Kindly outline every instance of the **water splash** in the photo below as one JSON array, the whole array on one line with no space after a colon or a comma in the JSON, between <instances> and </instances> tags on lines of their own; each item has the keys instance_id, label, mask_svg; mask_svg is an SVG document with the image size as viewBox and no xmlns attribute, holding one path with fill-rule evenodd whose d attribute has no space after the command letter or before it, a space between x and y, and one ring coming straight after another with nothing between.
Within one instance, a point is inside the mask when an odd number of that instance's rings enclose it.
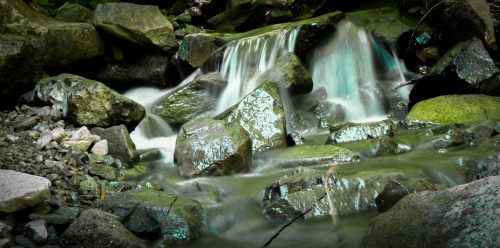
<instances>
[{"instance_id":1,"label":"water splash","mask_svg":"<svg viewBox=\"0 0 500 248\"><path fill-rule=\"evenodd\" d=\"M314 51L312 63L310 68L313 78L315 89L322 87L326 89L327 97L328 101L342 106L346 113L346 119L355 121L386 115L383 104L384 92L377 75L387 75L394 73L399 76L389 80L397 86L404 79L403 72L404 69L398 61L385 49L365 30L348 21L339 22L336 33L329 42L318 48ZM377 62L382 65L377 67Z\"/></svg>"},{"instance_id":2,"label":"water splash","mask_svg":"<svg viewBox=\"0 0 500 248\"><path fill-rule=\"evenodd\" d=\"M228 83L217 104L215 113L220 113L236 103L258 86L258 77L264 72L272 67L276 62L279 56L287 52L293 52L295 48L295 43L299 29L297 28L287 30L279 30L257 36L246 38L232 42L225 47L222 62L217 68L223 77L227 79Z\"/></svg>"}]
</instances>

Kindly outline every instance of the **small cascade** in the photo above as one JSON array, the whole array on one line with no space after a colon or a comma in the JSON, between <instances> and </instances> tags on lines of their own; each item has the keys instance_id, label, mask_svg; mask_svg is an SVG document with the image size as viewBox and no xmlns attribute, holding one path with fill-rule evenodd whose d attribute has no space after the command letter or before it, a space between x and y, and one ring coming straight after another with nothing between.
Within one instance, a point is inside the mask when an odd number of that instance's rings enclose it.
<instances>
[{"instance_id":1,"label":"small cascade","mask_svg":"<svg viewBox=\"0 0 500 248\"><path fill-rule=\"evenodd\" d=\"M236 103L258 86L257 80L261 74L272 67L275 63L279 56L287 52L293 52L295 48L295 43L299 28L284 30L279 30L261 35L234 41L226 46L220 66L216 66L223 77L227 79L228 83L219 100L216 109L216 113L220 113Z\"/></svg>"},{"instance_id":2,"label":"small cascade","mask_svg":"<svg viewBox=\"0 0 500 248\"><path fill-rule=\"evenodd\" d=\"M377 75L388 75L393 73L398 76L390 80L395 86L403 80L403 68L395 58L385 49L365 30L348 21L342 21L338 26L336 33L329 42L320 47L315 50L310 68L313 78L315 89L323 87L326 91L328 101L332 103L340 105L345 110L347 120L357 121L375 118L386 114L383 106L384 90Z\"/></svg>"}]
</instances>

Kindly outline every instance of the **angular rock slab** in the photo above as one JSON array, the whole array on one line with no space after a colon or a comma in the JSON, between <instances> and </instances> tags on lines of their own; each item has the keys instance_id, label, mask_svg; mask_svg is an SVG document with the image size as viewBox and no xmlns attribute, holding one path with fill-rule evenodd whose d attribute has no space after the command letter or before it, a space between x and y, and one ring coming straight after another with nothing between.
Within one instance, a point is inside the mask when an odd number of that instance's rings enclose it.
<instances>
[{"instance_id":1,"label":"angular rock slab","mask_svg":"<svg viewBox=\"0 0 500 248\"><path fill-rule=\"evenodd\" d=\"M399 201L391 210L376 217L370 224L370 228L363 237L361 247L496 247L500 242L500 176L485 178L471 183L457 186L446 190L433 192L427 191L408 195Z\"/></svg>"},{"instance_id":2,"label":"angular rock slab","mask_svg":"<svg viewBox=\"0 0 500 248\"><path fill-rule=\"evenodd\" d=\"M495 97L483 95L446 95L433 98L417 103L410 112L407 117L408 120L429 121L442 124L457 123L464 123L481 122L490 119L500 119L500 97Z\"/></svg>"},{"instance_id":3,"label":"angular rock slab","mask_svg":"<svg viewBox=\"0 0 500 248\"><path fill-rule=\"evenodd\" d=\"M82 212L77 220L69 226L67 230L61 235L60 242L63 247L107 247L142 248L147 247L142 242L121 224L117 216L111 214L97 209L89 209Z\"/></svg>"},{"instance_id":4,"label":"angular rock slab","mask_svg":"<svg viewBox=\"0 0 500 248\"><path fill-rule=\"evenodd\" d=\"M28 207L34 206L48 199L50 195L50 191L51 183L48 179L41 177L9 170L0 170L0 212L12 213Z\"/></svg>"},{"instance_id":5,"label":"angular rock slab","mask_svg":"<svg viewBox=\"0 0 500 248\"><path fill-rule=\"evenodd\" d=\"M130 230L140 236L147 236L157 238L161 238L164 243L176 243L186 241L194 240L200 237L202 232L203 226L204 211L200 203L195 201L182 198L166 192L165 191L129 191L117 193L110 196L101 203L101 207L117 215L125 220L124 225Z\"/></svg>"},{"instance_id":6,"label":"angular rock slab","mask_svg":"<svg viewBox=\"0 0 500 248\"><path fill-rule=\"evenodd\" d=\"M91 133L97 135L106 140L108 144L107 148L109 154L127 164L132 165L139 161L139 155L127 129L124 125L120 125L107 128L102 128L96 127L91 129Z\"/></svg>"},{"instance_id":7,"label":"angular rock slab","mask_svg":"<svg viewBox=\"0 0 500 248\"><path fill-rule=\"evenodd\" d=\"M181 128L177 137L174 155L182 175L190 177L209 175L217 176L222 175L228 175L249 170L252 158L252 141L247 133L238 123L228 124L221 120L203 119L198 119L185 123Z\"/></svg>"},{"instance_id":8,"label":"angular rock slab","mask_svg":"<svg viewBox=\"0 0 500 248\"><path fill-rule=\"evenodd\" d=\"M94 25L104 31L121 38L143 45L155 46L170 54L175 53L178 47L175 37L173 26L161 12L157 6L141 5L126 3L108 3L104 4L99 4L96 9L94 15Z\"/></svg>"},{"instance_id":9,"label":"angular rock slab","mask_svg":"<svg viewBox=\"0 0 500 248\"><path fill-rule=\"evenodd\" d=\"M268 82L261 85L243 99L229 115L224 118L228 124L237 123L248 132L252 140L252 148L253 152L258 152L276 148L287 147L286 134L286 116L278 89L276 85Z\"/></svg>"},{"instance_id":10,"label":"angular rock slab","mask_svg":"<svg viewBox=\"0 0 500 248\"><path fill-rule=\"evenodd\" d=\"M329 144L342 143L358 141L370 139L379 137L384 135L393 136L396 129L396 127L391 121L387 120L386 121L367 123L355 124L357 123L350 123L344 127L337 131L331 133L327 142Z\"/></svg>"}]
</instances>

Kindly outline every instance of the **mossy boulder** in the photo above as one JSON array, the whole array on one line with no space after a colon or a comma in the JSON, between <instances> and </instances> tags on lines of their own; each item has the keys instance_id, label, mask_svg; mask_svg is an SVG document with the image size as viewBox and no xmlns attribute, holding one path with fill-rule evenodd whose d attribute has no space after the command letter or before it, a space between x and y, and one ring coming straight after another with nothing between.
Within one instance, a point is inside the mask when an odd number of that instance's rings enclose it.
<instances>
[{"instance_id":1,"label":"mossy boulder","mask_svg":"<svg viewBox=\"0 0 500 248\"><path fill-rule=\"evenodd\" d=\"M152 108L153 113L161 117L170 124L183 124L195 118L200 117L207 116L213 108L215 108L217 101L217 96L226 85L226 81L217 73L210 73L196 77L193 81L181 87L174 90L161 99L158 104Z\"/></svg>"},{"instance_id":2,"label":"mossy boulder","mask_svg":"<svg viewBox=\"0 0 500 248\"><path fill-rule=\"evenodd\" d=\"M276 148L287 147L286 134L286 118L278 87L274 84L268 82L261 85L240 101L231 113L223 119L229 124L236 123L240 125L248 132L252 141L252 151L258 152Z\"/></svg>"},{"instance_id":3,"label":"mossy boulder","mask_svg":"<svg viewBox=\"0 0 500 248\"><path fill-rule=\"evenodd\" d=\"M464 123L479 122L491 119L500 119L500 97L496 97L483 95L446 95L433 98L417 103L411 110L407 117L408 120L430 121L442 124L457 123Z\"/></svg>"},{"instance_id":4,"label":"mossy boulder","mask_svg":"<svg viewBox=\"0 0 500 248\"><path fill-rule=\"evenodd\" d=\"M228 175L240 172L245 172L249 170L252 158L252 141L246 131L237 123L228 124L222 120L202 119L197 119L186 123L182 126L177 137L175 151L174 155L181 174L188 177L203 176L210 175L215 176Z\"/></svg>"},{"instance_id":5,"label":"mossy boulder","mask_svg":"<svg viewBox=\"0 0 500 248\"><path fill-rule=\"evenodd\" d=\"M274 66L264 73L259 77L258 81L263 82L270 82L274 83L280 87L286 88L292 95L298 94L302 94L309 93L313 88L313 82L312 77L308 70L302 63L299 57L292 53L288 53L279 57Z\"/></svg>"},{"instance_id":6,"label":"mossy boulder","mask_svg":"<svg viewBox=\"0 0 500 248\"><path fill-rule=\"evenodd\" d=\"M145 110L143 106L123 96L99 82L87 79L76 75L68 74L60 74L60 75L43 79L38 82L34 90L28 98L33 102L40 101L47 104L60 105L63 112L63 116L75 124L83 126L95 126L106 127L123 124L132 130L145 117Z\"/></svg>"},{"instance_id":7,"label":"mossy boulder","mask_svg":"<svg viewBox=\"0 0 500 248\"><path fill-rule=\"evenodd\" d=\"M160 239L165 245L194 240L200 237L203 229L204 211L200 203L165 192L148 190L149 191L129 191L117 193L110 195L103 201L98 206L124 219L124 225L135 234L141 237L148 237L154 239Z\"/></svg>"},{"instance_id":8,"label":"mossy boulder","mask_svg":"<svg viewBox=\"0 0 500 248\"><path fill-rule=\"evenodd\" d=\"M59 21L48 17L37 11L20 0L5 0L0 3L0 16L3 16L0 20L0 33L5 33L17 35L25 37L35 50L40 57L42 63L46 65L65 65L79 60L97 57L104 54L104 43L94 26L87 23L71 23Z\"/></svg>"},{"instance_id":9,"label":"mossy boulder","mask_svg":"<svg viewBox=\"0 0 500 248\"><path fill-rule=\"evenodd\" d=\"M107 3L98 5L95 11L93 23L98 28L112 35L142 45L156 47L170 54L174 54L177 50L178 46L174 33L173 26L161 12L157 6L143 5L128 3Z\"/></svg>"},{"instance_id":10,"label":"mossy boulder","mask_svg":"<svg viewBox=\"0 0 500 248\"><path fill-rule=\"evenodd\" d=\"M499 193L500 185L500 176L495 176L479 180L468 184L456 186L446 190L433 192L429 191L411 194L400 200L391 210L376 217L370 224L370 229L365 233L360 247L493 247L500 243L500 231L498 227L500 222L500 214L497 210L500 203Z\"/></svg>"}]
</instances>

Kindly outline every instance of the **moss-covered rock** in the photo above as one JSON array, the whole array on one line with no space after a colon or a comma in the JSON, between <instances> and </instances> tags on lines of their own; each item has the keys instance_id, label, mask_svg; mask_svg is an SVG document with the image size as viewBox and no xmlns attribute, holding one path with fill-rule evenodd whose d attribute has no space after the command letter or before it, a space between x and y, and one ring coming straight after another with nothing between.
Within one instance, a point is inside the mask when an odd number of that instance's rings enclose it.
<instances>
[{"instance_id":1,"label":"moss-covered rock","mask_svg":"<svg viewBox=\"0 0 500 248\"><path fill-rule=\"evenodd\" d=\"M192 66L196 68L201 66L212 54L225 44L227 43L227 41L209 34L200 33L198 34L190 34L185 36L180 46L178 54L179 58L187 62Z\"/></svg>"},{"instance_id":2,"label":"moss-covered rock","mask_svg":"<svg viewBox=\"0 0 500 248\"><path fill-rule=\"evenodd\" d=\"M487 178L467 184L436 192L427 191L408 195L398 202L391 210L376 217L370 225L370 229L364 234L361 247L486 247L493 247L500 242L500 231L498 227L500 220L500 213L496 210L500 202L499 194L500 184L500 176Z\"/></svg>"},{"instance_id":3,"label":"moss-covered rock","mask_svg":"<svg viewBox=\"0 0 500 248\"><path fill-rule=\"evenodd\" d=\"M443 124L454 123L462 123L479 122L491 119L495 120L500 118L500 97L495 97L483 95L446 95L433 98L417 103L408 114L407 119L411 120L430 121Z\"/></svg>"},{"instance_id":4,"label":"moss-covered rock","mask_svg":"<svg viewBox=\"0 0 500 248\"><path fill-rule=\"evenodd\" d=\"M131 231L140 236L156 239L161 239L164 245L194 240L200 237L203 229L204 211L200 203L192 200L185 199L169 193L160 191L127 191L111 195L99 204L100 207L115 214L124 220L124 225Z\"/></svg>"},{"instance_id":5,"label":"moss-covered rock","mask_svg":"<svg viewBox=\"0 0 500 248\"><path fill-rule=\"evenodd\" d=\"M175 151L174 155L182 175L190 177L210 175L216 176L225 175L248 171L250 167L252 158L252 141L246 131L237 123L227 124L223 121L208 119L197 119L186 123L182 126L177 137Z\"/></svg>"},{"instance_id":6,"label":"moss-covered rock","mask_svg":"<svg viewBox=\"0 0 500 248\"><path fill-rule=\"evenodd\" d=\"M101 56L104 52L104 43L95 28L91 25L87 23L71 23L59 21L48 17L28 6L22 0L7 0L0 2L0 16L3 16L0 20L0 33L7 33L26 37L29 43L35 48L41 59L42 63L49 65L65 65L79 60Z\"/></svg>"},{"instance_id":7,"label":"moss-covered rock","mask_svg":"<svg viewBox=\"0 0 500 248\"><path fill-rule=\"evenodd\" d=\"M191 82L182 87L176 89L161 99L157 105L152 108L154 113L162 118L169 123L176 124L183 124L195 118L208 114L215 106L217 102L217 96L226 84L225 80L217 73L209 73L196 78Z\"/></svg>"},{"instance_id":8,"label":"moss-covered rock","mask_svg":"<svg viewBox=\"0 0 500 248\"><path fill-rule=\"evenodd\" d=\"M302 63L300 59L295 54L291 53L287 53L279 57L274 66L264 73L259 77L258 81L262 83L265 82L271 82L276 84L280 87L283 87L289 90L291 94L302 94L309 93L313 88L313 83L311 75L307 69Z\"/></svg>"},{"instance_id":9,"label":"moss-covered rock","mask_svg":"<svg viewBox=\"0 0 500 248\"><path fill-rule=\"evenodd\" d=\"M233 111L229 115L224 118L228 124L237 123L248 132L252 141L252 151L257 152L283 147L287 146L286 135L286 119L284 110L279 91L276 85L272 83L264 83L257 88L239 102Z\"/></svg>"},{"instance_id":10,"label":"moss-covered rock","mask_svg":"<svg viewBox=\"0 0 500 248\"><path fill-rule=\"evenodd\" d=\"M58 9L54 17L56 19L61 21L70 22L82 22L92 24L94 12L78 4L73 4L69 3L71 4L66 4L62 6L62 7Z\"/></svg>"},{"instance_id":11,"label":"moss-covered rock","mask_svg":"<svg viewBox=\"0 0 500 248\"><path fill-rule=\"evenodd\" d=\"M178 47L173 28L173 26L161 12L157 6L141 5L126 3L108 3L98 5L95 11L93 23L100 29L120 38L142 45L157 47L166 52L172 54L176 52Z\"/></svg>"}]
</instances>

